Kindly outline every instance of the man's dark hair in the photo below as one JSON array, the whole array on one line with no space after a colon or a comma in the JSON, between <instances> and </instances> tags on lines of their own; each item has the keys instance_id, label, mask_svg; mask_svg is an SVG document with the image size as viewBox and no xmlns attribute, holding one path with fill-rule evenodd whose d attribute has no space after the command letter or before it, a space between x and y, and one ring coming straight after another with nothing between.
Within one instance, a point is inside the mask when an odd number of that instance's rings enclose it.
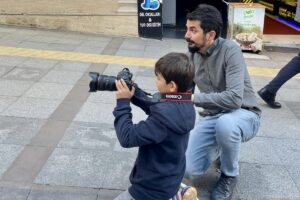
<instances>
[{"instance_id":1,"label":"man's dark hair","mask_svg":"<svg viewBox=\"0 0 300 200\"><path fill-rule=\"evenodd\" d=\"M193 81L195 70L194 66L186 54L182 53L169 53L164 56L157 61L155 65L155 72L156 76L159 73L163 76L166 81L166 83L173 81L176 83L178 92L184 92L189 91L193 85Z\"/></svg>"},{"instance_id":2,"label":"man's dark hair","mask_svg":"<svg viewBox=\"0 0 300 200\"><path fill-rule=\"evenodd\" d=\"M216 33L215 39L217 39L220 35L222 29L223 23L221 15L219 11L213 6L205 4L200 4L195 10L187 14L186 19L189 20L198 20L202 23L200 23L200 27L203 29L204 33L207 33L211 31L215 31Z\"/></svg>"}]
</instances>

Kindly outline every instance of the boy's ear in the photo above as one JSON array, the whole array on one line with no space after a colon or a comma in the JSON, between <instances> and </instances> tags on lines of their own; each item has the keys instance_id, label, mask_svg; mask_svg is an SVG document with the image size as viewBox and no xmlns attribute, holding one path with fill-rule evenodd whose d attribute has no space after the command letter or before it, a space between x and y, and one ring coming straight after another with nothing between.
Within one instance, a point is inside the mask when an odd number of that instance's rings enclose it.
<instances>
[{"instance_id":1,"label":"boy's ear","mask_svg":"<svg viewBox=\"0 0 300 200\"><path fill-rule=\"evenodd\" d=\"M170 92L177 92L177 84L173 81L172 81L168 84L170 84Z\"/></svg>"}]
</instances>

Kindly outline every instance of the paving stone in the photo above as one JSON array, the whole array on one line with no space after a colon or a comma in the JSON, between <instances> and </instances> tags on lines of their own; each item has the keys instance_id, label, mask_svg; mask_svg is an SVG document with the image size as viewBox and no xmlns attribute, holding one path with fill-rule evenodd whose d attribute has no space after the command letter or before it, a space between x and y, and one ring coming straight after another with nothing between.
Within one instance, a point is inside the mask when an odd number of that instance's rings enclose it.
<instances>
[{"instance_id":1,"label":"paving stone","mask_svg":"<svg viewBox=\"0 0 300 200\"><path fill-rule=\"evenodd\" d=\"M300 165L300 159L299 161L300 151L300 140L298 139L272 139L271 141L273 146L276 151L277 155L279 156L281 160L283 165L292 166L296 165Z\"/></svg>"},{"instance_id":2,"label":"paving stone","mask_svg":"<svg viewBox=\"0 0 300 200\"><path fill-rule=\"evenodd\" d=\"M43 69L33 69L19 68L17 67L4 76L3 78L7 79L16 80L33 81L38 81L43 75L47 73L47 70Z\"/></svg>"},{"instance_id":3,"label":"paving stone","mask_svg":"<svg viewBox=\"0 0 300 200\"><path fill-rule=\"evenodd\" d=\"M77 45L82 47L84 47L82 46L93 47L99 47L97 48L101 47L104 48L108 45L111 40L109 37L107 40L101 41L102 40L98 41L88 40L84 40L79 44L81 45Z\"/></svg>"},{"instance_id":4,"label":"paving stone","mask_svg":"<svg viewBox=\"0 0 300 200\"><path fill-rule=\"evenodd\" d=\"M295 102L285 102L286 104L289 108L298 118L299 121L300 119L300 106L299 102L293 101Z\"/></svg>"},{"instance_id":5,"label":"paving stone","mask_svg":"<svg viewBox=\"0 0 300 200\"><path fill-rule=\"evenodd\" d=\"M44 42L28 41L22 41L15 47L22 48L38 49L46 49L48 45L49 44Z\"/></svg>"},{"instance_id":6,"label":"paving stone","mask_svg":"<svg viewBox=\"0 0 300 200\"><path fill-rule=\"evenodd\" d=\"M275 138L289 138L300 139L300 125L299 121L293 113L293 117L285 117L279 114L278 115L272 116L268 115L266 116L262 115L261 124L260 128L259 129L259 136L263 136ZM281 127L285 126L284 127L284 128Z\"/></svg>"},{"instance_id":7,"label":"paving stone","mask_svg":"<svg viewBox=\"0 0 300 200\"><path fill-rule=\"evenodd\" d=\"M32 189L29 196L27 200L97 200L97 192L83 192L65 191L56 191L46 190Z\"/></svg>"},{"instance_id":8,"label":"paving stone","mask_svg":"<svg viewBox=\"0 0 300 200\"><path fill-rule=\"evenodd\" d=\"M106 190L100 189L99 191L97 200L108 200L112 199L111 200L118 196L122 191L118 190Z\"/></svg>"},{"instance_id":9,"label":"paving stone","mask_svg":"<svg viewBox=\"0 0 300 200\"><path fill-rule=\"evenodd\" d=\"M61 83L70 84L74 84L82 77L83 73L84 72L68 71L62 71L52 70L44 76L40 81L44 82Z\"/></svg>"},{"instance_id":10,"label":"paving stone","mask_svg":"<svg viewBox=\"0 0 300 200\"><path fill-rule=\"evenodd\" d=\"M29 58L21 64L18 65L18 67L27 68L31 68L46 69L50 69L59 61L47 59L33 58Z\"/></svg>"},{"instance_id":11,"label":"paving stone","mask_svg":"<svg viewBox=\"0 0 300 200\"><path fill-rule=\"evenodd\" d=\"M136 72L136 76L149 77L153 79L154 79L155 75L154 70L154 68L151 68L139 67L139 69L137 73Z\"/></svg>"},{"instance_id":12,"label":"paving stone","mask_svg":"<svg viewBox=\"0 0 300 200\"><path fill-rule=\"evenodd\" d=\"M61 51L73 51L76 47L76 45L67 44L55 43L49 43L51 44L46 44L48 45L44 48L42 49L46 50Z\"/></svg>"},{"instance_id":13,"label":"paving stone","mask_svg":"<svg viewBox=\"0 0 300 200\"><path fill-rule=\"evenodd\" d=\"M12 97L0 96L0 113L6 109L14 102L17 100L17 97Z\"/></svg>"},{"instance_id":14,"label":"paving stone","mask_svg":"<svg viewBox=\"0 0 300 200\"><path fill-rule=\"evenodd\" d=\"M269 123L275 122L282 119L282 118L291 119L295 119L295 115L292 111L288 106L285 106L285 102L281 102L283 105L284 106L280 109L275 109L271 108L268 106L266 104L262 99L258 99L258 101L264 106L261 106L262 114L262 119L263 121L267 121Z\"/></svg>"},{"instance_id":15,"label":"paving stone","mask_svg":"<svg viewBox=\"0 0 300 200\"><path fill-rule=\"evenodd\" d=\"M112 124L114 120L114 117L112 113L115 106L116 105L110 104L102 104L96 103L90 102L92 103L86 102L82 107L79 112L76 116L74 120L75 121L89 122L100 123L105 123Z\"/></svg>"},{"instance_id":16,"label":"paving stone","mask_svg":"<svg viewBox=\"0 0 300 200\"><path fill-rule=\"evenodd\" d=\"M252 163L263 164L278 165L282 164L282 162L276 152L269 138L257 137L256 137L251 140L247 142L242 144L242 146L240 156L240 162Z\"/></svg>"},{"instance_id":17,"label":"paving stone","mask_svg":"<svg viewBox=\"0 0 300 200\"><path fill-rule=\"evenodd\" d=\"M161 46L147 45L145 48L145 54L150 54L154 52L156 53L160 53L161 55L161 57L171 52L171 48L169 46L167 47Z\"/></svg>"},{"instance_id":18,"label":"paving stone","mask_svg":"<svg viewBox=\"0 0 300 200\"><path fill-rule=\"evenodd\" d=\"M290 175L297 186L299 191L300 191L300 172L299 168L300 170L300 165L294 165L292 166L286 166L287 169Z\"/></svg>"},{"instance_id":19,"label":"paving stone","mask_svg":"<svg viewBox=\"0 0 300 200\"><path fill-rule=\"evenodd\" d=\"M143 57L144 52L143 51L133 50L127 50L119 49L116 54L117 56L121 56L136 57Z\"/></svg>"},{"instance_id":20,"label":"paving stone","mask_svg":"<svg viewBox=\"0 0 300 200\"><path fill-rule=\"evenodd\" d=\"M10 71L15 67L11 66L8 66L0 65L0 77L4 75Z\"/></svg>"},{"instance_id":21,"label":"paving stone","mask_svg":"<svg viewBox=\"0 0 300 200\"><path fill-rule=\"evenodd\" d=\"M94 103L99 103L99 106L101 106L101 104L115 104L116 102L116 95L114 91L98 91L94 93L90 93L89 98L88 96L87 102Z\"/></svg>"},{"instance_id":22,"label":"paving stone","mask_svg":"<svg viewBox=\"0 0 300 200\"><path fill-rule=\"evenodd\" d=\"M4 96L13 96L17 97L20 96L26 92L33 84L34 83L30 81L26 81L10 80L6 80L0 79L0 94Z\"/></svg>"},{"instance_id":23,"label":"paving stone","mask_svg":"<svg viewBox=\"0 0 300 200\"><path fill-rule=\"evenodd\" d=\"M63 138L58 145L58 147L65 148L91 149L100 150L112 150L116 142L118 142L114 128L111 124L86 123L84 122L73 122L70 126L66 131Z\"/></svg>"},{"instance_id":24,"label":"paving stone","mask_svg":"<svg viewBox=\"0 0 300 200\"><path fill-rule=\"evenodd\" d=\"M79 149L60 148L56 148L41 171L37 177L34 182L38 184L60 185L67 186L89 187L92 188L103 188L103 185L105 176L111 176L108 172L108 168L112 166L109 165L110 161L111 156L107 155L112 152L91 150Z\"/></svg>"},{"instance_id":25,"label":"paving stone","mask_svg":"<svg viewBox=\"0 0 300 200\"><path fill-rule=\"evenodd\" d=\"M72 51L77 52L84 53L99 54L103 51L105 47L99 46L78 46Z\"/></svg>"},{"instance_id":26,"label":"paving stone","mask_svg":"<svg viewBox=\"0 0 300 200\"><path fill-rule=\"evenodd\" d=\"M91 63L80 62L70 61L61 61L59 62L55 65L54 70L70 71L74 71L85 72L91 64Z\"/></svg>"},{"instance_id":27,"label":"paving stone","mask_svg":"<svg viewBox=\"0 0 300 200\"><path fill-rule=\"evenodd\" d=\"M0 164L1 162L0 169L0 178L4 172L5 172L15 159L22 150L23 148L23 146L11 144L1 144L0 147ZM0 186L0 194L1 194L1 192L2 188ZM0 199L1 199L1 197L2 195L0 195Z\"/></svg>"},{"instance_id":28,"label":"paving stone","mask_svg":"<svg viewBox=\"0 0 300 200\"><path fill-rule=\"evenodd\" d=\"M300 99L300 95L299 88L289 89L291 88L281 88L278 92L278 93L280 96L282 100L287 101L296 101Z\"/></svg>"},{"instance_id":29,"label":"paving stone","mask_svg":"<svg viewBox=\"0 0 300 200\"><path fill-rule=\"evenodd\" d=\"M38 82L29 89L24 95L24 97L42 98L49 99L56 99L61 100L65 98L72 88L74 86L63 84L42 82Z\"/></svg>"},{"instance_id":30,"label":"paving stone","mask_svg":"<svg viewBox=\"0 0 300 200\"><path fill-rule=\"evenodd\" d=\"M0 200L27 200L27 198L30 192L30 189L18 189L14 187L8 188L10 187L0 187Z\"/></svg>"},{"instance_id":31,"label":"paving stone","mask_svg":"<svg viewBox=\"0 0 300 200\"><path fill-rule=\"evenodd\" d=\"M129 178L130 173L132 169L136 158L136 154L132 154L127 152L113 152L113 154L108 154L106 159L110 162L107 163L107 167L106 176L104 177L103 188L108 189L119 189L123 190L127 189L130 185Z\"/></svg>"},{"instance_id":32,"label":"paving stone","mask_svg":"<svg viewBox=\"0 0 300 200\"><path fill-rule=\"evenodd\" d=\"M10 56L4 56L0 55L0 61L1 65L7 66L11 66L14 67L23 62L28 58L24 57Z\"/></svg>"},{"instance_id":33,"label":"paving stone","mask_svg":"<svg viewBox=\"0 0 300 200\"><path fill-rule=\"evenodd\" d=\"M143 45L138 44L140 43L134 43L131 41L125 40L120 47L121 50L128 50L139 51L143 52L145 50L145 46Z\"/></svg>"},{"instance_id":34,"label":"paving stone","mask_svg":"<svg viewBox=\"0 0 300 200\"><path fill-rule=\"evenodd\" d=\"M118 73L124 69L124 68L128 68L133 75L133 81L136 77L136 74L139 70L139 68L135 66L129 66L117 64L109 64L105 69L103 73L103 75L113 76L116 77Z\"/></svg>"},{"instance_id":35,"label":"paving stone","mask_svg":"<svg viewBox=\"0 0 300 200\"><path fill-rule=\"evenodd\" d=\"M135 81L141 89L147 91L147 92L150 91L157 91L157 88L155 84L155 80L154 77L150 77L144 76L146 77L138 76L135 80Z\"/></svg>"},{"instance_id":36,"label":"paving stone","mask_svg":"<svg viewBox=\"0 0 300 200\"><path fill-rule=\"evenodd\" d=\"M46 36L46 35L39 34L34 37L28 38L24 41L38 42L43 43L52 43L56 42L59 38L58 34L57 36L49 35Z\"/></svg>"},{"instance_id":37,"label":"paving stone","mask_svg":"<svg viewBox=\"0 0 300 200\"><path fill-rule=\"evenodd\" d=\"M245 163L241 164L239 180L237 185L238 195L238 199L295 199L295 200L300 198L300 193L291 177L288 172L285 168L281 166L269 165L264 165Z\"/></svg>"},{"instance_id":38,"label":"paving stone","mask_svg":"<svg viewBox=\"0 0 300 200\"><path fill-rule=\"evenodd\" d=\"M44 120L34 119L19 118L13 117L8 117L0 116L0 143L5 144L10 144L25 145L29 144L30 140L36 135L42 126L45 122Z\"/></svg>"},{"instance_id":39,"label":"paving stone","mask_svg":"<svg viewBox=\"0 0 300 200\"><path fill-rule=\"evenodd\" d=\"M61 100L37 99L39 98L20 98L7 109L3 112L0 115L5 116L23 117L32 118L48 119L50 116L55 110L61 102Z\"/></svg>"}]
</instances>

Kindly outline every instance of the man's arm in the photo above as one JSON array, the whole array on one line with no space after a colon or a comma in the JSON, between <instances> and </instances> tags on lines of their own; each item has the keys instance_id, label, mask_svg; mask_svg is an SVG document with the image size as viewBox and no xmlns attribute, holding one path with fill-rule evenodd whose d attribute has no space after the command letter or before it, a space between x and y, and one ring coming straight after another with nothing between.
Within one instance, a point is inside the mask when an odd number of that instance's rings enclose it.
<instances>
[{"instance_id":1,"label":"man's arm","mask_svg":"<svg viewBox=\"0 0 300 200\"><path fill-rule=\"evenodd\" d=\"M158 143L162 141L167 135L167 130L154 116L150 115L146 121L142 121L137 124L133 124L132 119L132 115L130 105L130 99L117 99L117 105L113 112L115 119L114 124L118 139L122 147L128 148Z\"/></svg>"},{"instance_id":2,"label":"man's arm","mask_svg":"<svg viewBox=\"0 0 300 200\"><path fill-rule=\"evenodd\" d=\"M223 84L226 84L226 89L221 92L209 93L205 93L201 92L194 95L194 101L195 105L201 107L211 109L217 109L228 110L237 109L241 107L243 98L244 86L244 74L246 69L246 65L241 51L238 47L234 47L227 50L224 56L225 66L225 78L226 82Z\"/></svg>"}]
</instances>

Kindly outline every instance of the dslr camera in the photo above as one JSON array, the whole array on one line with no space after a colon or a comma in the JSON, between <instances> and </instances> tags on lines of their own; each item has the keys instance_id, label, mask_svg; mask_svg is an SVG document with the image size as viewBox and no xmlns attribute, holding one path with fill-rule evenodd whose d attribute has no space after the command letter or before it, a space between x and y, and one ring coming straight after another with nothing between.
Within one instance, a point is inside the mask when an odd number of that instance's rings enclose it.
<instances>
[{"instance_id":1,"label":"dslr camera","mask_svg":"<svg viewBox=\"0 0 300 200\"><path fill-rule=\"evenodd\" d=\"M116 77L114 76L101 75L97 72L89 72L89 75L92 79L89 84L90 89L89 92L106 91L116 91L117 89L115 84L115 80L118 80L123 79L127 85L130 90L134 87L135 87L135 92L133 97L131 100L132 103L140 107L140 105L149 106L159 102L161 97L159 93L151 94L146 92L139 88L137 84L132 81L132 77L133 77L132 73L130 72L128 68L123 68L117 75Z\"/></svg>"},{"instance_id":2,"label":"dslr camera","mask_svg":"<svg viewBox=\"0 0 300 200\"><path fill-rule=\"evenodd\" d=\"M90 72L89 74L92 79L89 84L90 89L89 92L104 91L116 91L117 89L115 84L115 80L118 80L123 79L127 85L130 90L132 89L132 86L134 86L134 82L132 80L132 74L129 70L128 68L123 68L122 71L119 72L116 77L114 76L101 75L97 72Z\"/></svg>"}]
</instances>

